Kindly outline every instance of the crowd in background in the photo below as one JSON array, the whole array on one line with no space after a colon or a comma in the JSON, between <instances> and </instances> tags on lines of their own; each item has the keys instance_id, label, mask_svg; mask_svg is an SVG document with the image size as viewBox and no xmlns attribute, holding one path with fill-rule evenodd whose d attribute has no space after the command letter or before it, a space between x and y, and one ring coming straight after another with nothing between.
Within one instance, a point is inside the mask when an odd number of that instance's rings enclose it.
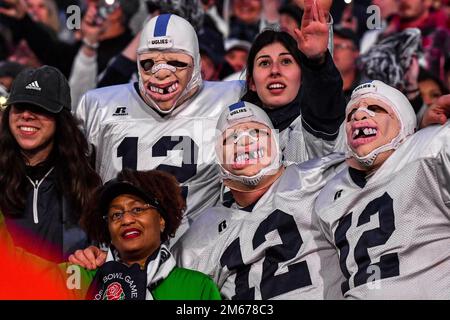
<instances>
[{"instance_id":1,"label":"crowd in background","mask_svg":"<svg viewBox=\"0 0 450 320\"><path fill-rule=\"evenodd\" d=\"M57 67L70 80L73 106L77 103L82 95L89 89L134 81L137 76L135 49L140 27L146 19L159 13L172 12L184 17L194 25L199 37L203 80L243 79L246 59L252 43L257 34L266 28L275 28L293 33L294 28L299 27L302 15L302 1L268 0L141 1L135 0L121 1L119 10L104 3L102 11L105 18L98 12L97 1L25 0L21 11L0 15L0 81L2 96L6 95L16 74L24 67L35 67L45 64ZM322 1L329 7L334 31L333 56L344 81L344 91L348 97L354 87L363 81L368 61L378 61L373 65L380 65L380 61L384 61L394 69L398 67L402 75L408 72L410 55L419 58L419 71L414 71L413 80L420 82L420 93L427 106L438 96L446 93L450 84L449 4L447 0L438 1L428 0L399 1L393 0L373 1L361 0L348 4L343 1ZM370 50L389 36L398 34L408 28L418 28L421 32L421 43L406 43L397 38L389 45L392 49L400 42L409 47L411 53L401 55L399 48L381 56ZM81 7L81 24L79 29L73 29L67 21L73 13L66 10L71 4ZM366 10L371 5L378 5L379 11ZM379 13L379 18L372 15Z\"/></svg>"},{"instance_id":2,"label":"crowd in background","mask_svg":"<svg viewBox=\"0 0 450 320\"><path fill-rule=\"evenodd\" d=\"M186 108L195 109L188 104L203 95L209 98L215 89L225 106L235 102L241 88L229 82L229 87L210 87L202 81L220 81L245 80L247 93L241 98L260 107L267 113L274 128L281 132L280 144L284 163L297 163L335 151L344 151L341 122L345 103L351 100L354 89L370 80L378 80L399 90L411 104L419 124L426 112L440 97L449 93L450 83L450 0L361 0L348 3L338 0L317 0L326 13L324 18L319 12L314 19L328 26L328 53L315 52L301 40L298 28L306 29L309 25L301 20L306 12L303 0L110 0L63 1L51 0L6 0L0 2L0 106L6 103L14 80L24 86L34 86L33 90L57 88L67 96L55 94L54 105L45 105L41 121L55 121L47 128L56 137L51 144L43 146L45 157L28 156L14 130L14 123L34 112L14 104L3 119L0 141L0 181L4 184L0 189L5 194L0 203L7 225L11 220L7 208L20 208L33 199L23 219L16 212L15 223L26 228L37 228L37 210L62 212L62 223L48 220L48 225L63 236L63 252L55 258L51 245L34 252L51 261L62 262L77 249L83 249L90 243L79 227L79 220L83 221L83 211L93 190L114 176L102 156L108 155L108 146L93 143L97 130L100 116L89 111L88 107L110 103L100 90L84 95L94 89L123 84L143 83L142 74L155 74L154 65L147 68L139 56L143 47L142 26L152 18L167 13L175 14L189 21L198 36L200 58L198 75L191 75L187 88L192 91L181 97L181 103L188 101ZM264 72L254 62L260 52L274 43L282 45L292 56L301 71L293 76L297 87L280 102L272 102L258 86L258 75ZM167 120L179 101L174 102L169 111L146 96L142 87L136 87L146 104ZM34 70L44 65L52 67L40 75L39 83L26 83L24 70ZM25 189L26 175L35 191L35 195L19 196L14 191ZM80 25L74 28L73 19L73 5L81 8ZM88 134L85 141L76 125L77 117L81 119ZM196 167L191 177L206 179L211 172L203 173ZM26 246L35 239L15 237L15 244ZM170 61L161 68L183 70L190 64L171 66ZM45 198L37 198L38 189L44 179ZM119 116L129 106L113 105ZM287 37L267 30L284 31L293 37ZM56 209L44 205L45 201L59 204ZM188 210L203 211L187 202ZM158 259L165 262L164 254L158 249ZM158 248L169 236L157 240ZM155 88L165 94L170 88ZM51 244L60 240L40 239ZM28 163L18 165L22 156ZM10 234L19 233L8 226ZM17 152L15 138L22 153ZM180 183L180 172L174 172ZM67 78L68 86L60 79ZM17 104L22 103L15 94ZM38 234L46 231L34 230Z\"/></svg>"}]
</instances>

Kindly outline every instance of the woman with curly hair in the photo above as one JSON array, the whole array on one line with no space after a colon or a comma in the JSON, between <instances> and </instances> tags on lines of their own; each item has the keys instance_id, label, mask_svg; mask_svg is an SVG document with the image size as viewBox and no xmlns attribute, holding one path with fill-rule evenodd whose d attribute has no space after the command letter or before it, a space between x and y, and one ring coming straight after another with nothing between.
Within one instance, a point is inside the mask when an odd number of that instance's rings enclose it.
<instances>
[{"instance_id":1,"label":"woman with curly hair","mask_svg":"<svg viewBox=\"0 0 450 320\"><path fill-rule=\"evenodd\" d=\"M122 300L126 299L153 300L220 299L219 291L210 278L200 272L176 267L174 259L164 242L174 235L181 222L186 205L177 180L170 174L158 170L140 171L125 169L95 192L88 210L82 222L91 237L100 242L108 243L109 247L105 263L96 270L81 269L83 287L81 295L88 299L105 300ZM100 248L90 247L92 249L100 253ZM101 253L103 260L106 255Z\"/></svg>"},{"instance_id":2,"label":"woman with curly hair","mask_svg":"<svg viewBox=\"0 0 450 320\"><path fill-rule=\"evenodd\" d=\"M72 252L89 244L87 237L78 224L84 209L94 189L101 184L100 178L91 167L88 160L88 145L71 112L70 89L66 79L58 69L48 66L44 66L37 69L28 69L21 72L14 81L1 124L0 133L0 208L4 214L7 227L16 245L42 257L55 262L63 262Z\"/></svg>"}]
</instances>

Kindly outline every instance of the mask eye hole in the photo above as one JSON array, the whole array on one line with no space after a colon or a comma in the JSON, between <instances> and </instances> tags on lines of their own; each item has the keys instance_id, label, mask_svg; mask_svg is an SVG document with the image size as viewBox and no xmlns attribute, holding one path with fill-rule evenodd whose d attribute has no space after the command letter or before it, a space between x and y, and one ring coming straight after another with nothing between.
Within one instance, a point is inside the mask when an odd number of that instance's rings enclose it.
<instances>
[{"instance_id":1,"label":"mask eye hole","mask_svg":"<svg viewBox=\"0 0 450 320\"><path fill-rule=\"evenodd\" d=\"M154 60L152 59L147 59L143 60L140 60L140 64L143 70L146 72L150 71L153 67L154 65Z\"/></svg>"},{"instance_id":2,"label":"mask eye hole","mask_svg":"<svg viewBox=\"0 0 450 320\"><path fill-rule=\"evenodd\" d=\"M378 105L369 105L367 108L367 109L376 113L388 113L384 108Z\"/></svg>"},{"instance_id":3,"label":"mask eye hole","mask_svg":"<svg viewBox=\"0 0 450 320\"><path fill-rule=\"evenodd\" d=\"M184 68L188 67L188 63L186 63L181 61L175 60L169 60L171 61L167 61L167 64L177 68Z\"/></svg>"},{"instance_id":4,"label":"mask eye hole","mask_svg":"<svg viewBox=\"0 0 450 320\"><path fill-rule=\"evenodd\" d=\"M351 110L347 116L347 122L350 122L354 113L357 111L357 108L353 108L355 109Z\"/></svg>"}]
</instances>

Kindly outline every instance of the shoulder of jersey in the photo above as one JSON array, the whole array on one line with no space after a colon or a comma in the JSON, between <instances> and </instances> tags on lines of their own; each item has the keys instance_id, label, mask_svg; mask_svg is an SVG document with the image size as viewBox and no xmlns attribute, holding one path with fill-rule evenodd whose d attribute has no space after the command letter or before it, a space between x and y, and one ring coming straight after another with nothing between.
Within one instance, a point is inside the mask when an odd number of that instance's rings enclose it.
<instances>
[{"instance_id":1,"label":"shoulder of jersey","mask_svg":"<svg viewBox=\"0 0 450 320\"><path fill-rule=\"evenodd\" d=\"M202 90L198 96L205 96L212 104L217 103L222 101L227 105L237 102L244 93L245 89L245 82L238 80L231 81L204 81Z\"/></svg>"},{"instance_id":2,"label":"shoulder of jersey","mask_svg":"<svg viewBox=\"0 0 450 320\"><path fill-rule=\"evenodd\" d=\"M336 200L340 198L342 193L342 186L345 185L345 179L347 178L348 166L345 161L341 161L333 167L328 167L329 169L325 178L325 182L323 186L319 191L315 204L316 211L319 212L323 209L333 204Z\"/></svg>"},{"instance_id":3,"label":"shoulder of jersey","mask_svg":"<svg viewBox=\"0 0 450 320\"><path fill-rule=\"evenodd\" d=\"M213 240L219 237L219 235L225 231L228 227L228 222L231 217L231 213L232 209L222 206L217 206L206 209L192 224L189 228L183 235L180 241L187 242L191 242L195 241L197 246L204 246L209 245L214 243Z\"/></svg>"},{"instance_id":4,"label":"shoulder of jersey","mask_svg":"<svg viewBox=\"0 0 450 320\"><path fill-rule=\"evenodd\" d=\"M436 158L443 150L450 153L450 121L443 125L434 125L420 130L408 138L389 158L377 174L379 178L392 174L404 168L409 163L422 159Z\"/></svg>"},{"instance_id":5,"label":"shoulder of jersey","mask_svg":"<svg viewBox=\"0 0 450 320\"><path fill-rule=\"evenodd\" d=\"M203 81L203 83L204 89L211 88L217 89L218 90L222 89L225 90L229 89L240 90L245 90L245 82L242 80L232 80L228 81Z\"/></svg>"},{"instance_id":6,"label":"shoulder of jersey","mask_svg":"<svg viewBox=\"0 0 450 320\"><path fill-rule=\"evenodd\" d=\"M432 157L442 150L443 147L449 144L450 132L450 120L446 124L442 125L435 125L419 130L400 146L398 150L401 150L404 154L408 153L412 156Z\"/></svg>"},{"instance_id":7,"label":"shoulder of jersey","mask_svg":"<svg viewBox=\"0 0 450 320\"><path fill-rule=\"evenodd\" d=\"M244 93L245 87L244 83L241 81L204 81L201 91L188 102L189 106L182 107L177 114L181 116L214 118L216 122L219 115L220 115L224 108L238 101Z\"/></svg>"},{"instance_id":8,"label":"shoulder of jersey","mask_svg":"<svg viewBox=\"0 0 450 320\"><path fill-rule=\"evenodd\" d=\"M306 161L299 164L294 164L287 167L286 171L283 175L277 188L277 192L285 192L291 190L295 190L299 192L305 191L312 192L321 187L325 182L331 178L345 161L345 153L333 153L326 156Z\"/></svg>"},{"instance_id":9,"label":"shoulder of jersey","mask_svg":"<svg viewBox=\"0 0 450 320\"><path fill-rule=\"evenodd\" d=\"M120 100L123 100L124 95L128 93L134 94L135 90L133 83L129 83L125 84L122 84L110 86L90 90L85 94L89 99L96 100L100 101L109 100L114 97L121 97Z\"/></svg>"}]
</instances>

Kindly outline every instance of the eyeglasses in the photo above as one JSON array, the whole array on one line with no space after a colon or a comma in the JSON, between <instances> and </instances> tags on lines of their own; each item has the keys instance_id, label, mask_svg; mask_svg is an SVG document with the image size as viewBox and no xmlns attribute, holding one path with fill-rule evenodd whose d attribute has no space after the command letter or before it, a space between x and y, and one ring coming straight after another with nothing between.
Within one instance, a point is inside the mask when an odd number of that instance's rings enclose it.
<instances>
[{"instance_id":1,"label":"eyeglasses","mask_svg":"<svg viewBox=\"0 0 450 320\"><path fill-rule=\"evenodd\" d=\"M170 60L165 62L166 64L176 68L178 70L182 70L192 66L188 63L176 60ZM156 62L152 59L145 59L139 61L140 65L145 72L151 72L152 69Z\"/></svg>"},{"instance_id":2,"label":"eyeglasses","mask_svg":"<svg viewBox=\"0 0 450 320\"><path fill-rule=\"evenodd\" d=\"M140 207L134 207L131 209L127 210L113 209L112 212L107 215L103 216L103 220L113 222L118 222L122 220L126 212L128 212L135 218L137 218L141 216L148 210L153 208L154 209L158 209L154 206L149 204L145 204L144 206Z\"/></svg>"}]
</instances>

